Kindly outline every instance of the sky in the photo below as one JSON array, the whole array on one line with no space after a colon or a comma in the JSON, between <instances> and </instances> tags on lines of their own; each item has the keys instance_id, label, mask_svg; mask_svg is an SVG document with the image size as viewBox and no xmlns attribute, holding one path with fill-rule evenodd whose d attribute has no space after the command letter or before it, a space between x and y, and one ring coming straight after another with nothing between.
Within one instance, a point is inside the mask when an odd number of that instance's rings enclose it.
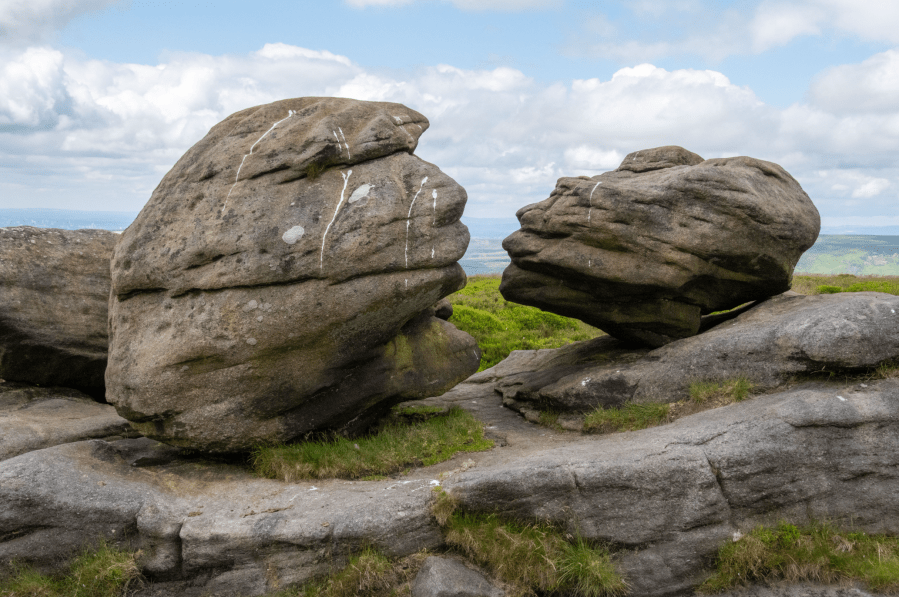
<instances>
[{"instance_id":1,"label":"sky","mask_svg":"<svg viewBox=\"0 0 899 597\"><path fill-rule=\"evenodd\" d=\"M746 155L782 164L801 184L821 212L823 225L899 226L899 3L895 0L606 0L328 0L306 1L0 0L0 207L140 211L165 172L216 123L238 110L290 97L331 96L404 103L431 120L415 154L441 168L468 190L468 217L512 217L520 207L547 198L559 177L597 174L616 168L627 153L664 145L680 145L706 158Z\"/></svg>"}]
</instances>

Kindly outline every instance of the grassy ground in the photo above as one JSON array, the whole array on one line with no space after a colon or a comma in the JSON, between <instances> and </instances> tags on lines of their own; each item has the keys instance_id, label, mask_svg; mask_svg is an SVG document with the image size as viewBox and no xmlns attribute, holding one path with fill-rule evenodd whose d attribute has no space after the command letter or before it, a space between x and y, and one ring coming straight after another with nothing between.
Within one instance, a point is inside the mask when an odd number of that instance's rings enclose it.
<instances>
[{"instance_id":1,"label":"grassy ground","mask_svg":"<svg viewBox=\"0 0 899 597\"><path fill-rule=\"evenodd\" d=\"M285 445L260 447L253 453L253 467L259 475L291 482L302 479L325 478L356 478L371 479L398 472L413 466L426 466L447 460L457 453L486 450L493 446L493 441L483 438L484 425L467 412L457 407L442 415L426 417L418 423L406 424L399 422L388 424L372 436L350 440L338 437L330 441L308 441ZM434 414L416 411L415 414Z\"/></svg>"},{"instance_id":2,"label":"grassy ground","mask_svg":"<svg viewBox=\"0 0 899 597\"><path fill-rule=\"evenodd\" d=\"M832 525L821 523L800 527L785 523L773 528L757 527L745 536L727 544L720 549L716 562L717 568L714 574L700 586L699 591L706 593L722 592L745 584L761 582L811 582L829 584L846 584L860 581L874 591L892 593L899 591L899 538L855 532L842 532Z\"/></svg>"},{"instance_id":3,"label":"grassy ground","mask_svg":"<svg viewBox=\"0 0 899 597\"><path fill-rule=\"evenodd\" d=\"M600 434L643 429L669 423L681 417L744 400L749 394L753 385L744 377L722 382L713 382L697 381L690 385L690 399L673 403L632 404L628 403L618 408L599 408L585 416L583 428L584 433Z\"/></svg>"},{"instance_id":4,"label":"grassy ground","mask_svg":"<svg viewBox=\"0 0 899 597\"><path fill-rule=\"evenodd\" d=\"M489 368L501 361L513 350L555 348L577 341L591 339L605 333L578 320L564 317L534 308L506 301L498 291L500 276L471 276L465 288L447 297L454 307L454 313L450 320L458 328L472 335L477 341L483 355L479 371Z\"/></svg>"},{"instance_id":5,"label":"grassy ground","mask_svg":"<svg viewBox=\"0 0 899 597\"><path fill-rule=\"evenodd\" d=\"M899 276L856 276L849 274L841 274L839 275L794 275L792 288L795 292L808 295L844 292L875 291L899 295Z\"/></svg>"},{"instance_id":6,"label":"grassy ground","mask_svg":"<svg viewBox=\"0 0 899 597\"><path fill-rule=\"evenodd\" d=\"M119 597L125 595L128 589L138 582L140 574L135 562L136 554L116 549L102 542L92 550L84 552L74 560L66 574L52 576L41 574L31 569L25 568L17 568L12 577L0 582L0 596L5 597Z\"/></svg>"},{"instance_id":7,"label":"grassy ground","mask_svg":"<svg viewBox=\"0 0 899 597\"><path fill-rule=\"evenodd\" d=\"M318 579L300 586L278 592L268 597L404 597L411 596L411 583L428 555L425 551L405 558L395 559L389 558L373 548L367 547L358 554L352 557L344 568L334 571L326 578Z\"/></svg>"},{"instance_id":8,"label":"grassy ground","mask_svg":"<svg viewBox=\"0 0 899 597\"><path fill-rule=\"evenodd\" d=\"M627 585L615 568L609 552L606 548L563 533L557 528L541 523L523 523L504 520L493 514L470 514L457 511L455 501L447 493L439 492L434 505L434 514L444 531L446 542L453 549L483 567L509 586L508 597L521 597L535 595L577 595L585 597L617 596L626 594Z\"/></svg>"}]
</instances>

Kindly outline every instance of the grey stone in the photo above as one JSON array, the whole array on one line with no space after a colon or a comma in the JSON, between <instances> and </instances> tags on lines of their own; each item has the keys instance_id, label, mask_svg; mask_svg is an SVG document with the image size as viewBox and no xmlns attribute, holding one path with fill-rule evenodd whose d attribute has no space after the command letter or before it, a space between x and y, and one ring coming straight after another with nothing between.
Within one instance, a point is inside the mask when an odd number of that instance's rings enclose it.
<instances>
[{"instance_id":1,"label":"grey stone","mask_svg":"<svg viewBox=\"0 0 899 597\"><path fill-rule=\"evenodd\" d=\"M131 435L133 431L126 420L118 416L114 408L106 404L101 404L77 390L65 388L46 388L11 382L0 383L0 461L28 452L60 444L92 439Z\"/></svg>"},{"instance_id":2,"label":"grey stone","mask_svg":"<svg viewBox=\"0 0 899 597\"><path fill-rule=\"evenodd\" d=\"M672 595L687 591L705 578L706 564L722 544L760 524L774 524L785 518L799 524L812 520L829 520L871 533L899 532L899 380L885 380L851 388L818 384L753 399L686 417L664 426L631 433L582 438L557 448L538 451L491 466L481 464L452 476L443 485L468 511L492 512L525 520L537 518L558 523L590 540L605 541L625 549L618 557L634 595Z\"/></svg>"},{"instance_id":3,"label":"grey stone","mask_svg":"<svg viewBox=\"0 0 899 597\"><path fill-rule=\"evenodd\" d=\"M424 477L406 483L394 481L364 482L325 480L312 483L287 483L250 476L244 467L200 460L172 459L165 464L132 467L135 441L108 442L93 440L39 450L0 462L0 569L14 560L48 570L57 569L80 551L82 545L101 538L132 549L141 548L140 568L150 579L177 587L202 587L202 594L255 596L317 577L345 564L347 556L369 544L391 556L401 557L425 549L434 549L442 543L441 534L429 511L431 479Z\"/></svg>"},{"instance_id":4,"label":"grey stone","mask_svg":"<svg viewBox=\"0 0 899 597\"><path fill-rule=\"evenodd\" d=\"M103 400L108 341L107 323L110 282L110 260L118 235L104 230L77 230L41 229L25 226L0 228L0 379L41 385L77 388L98 399Z\"/></svg>"},{"instance_id":5,"label":"grey stone","mask_svg":"<svg viewBox=\"0 0 899 597\"><path fill-rule=\"evenodd\" d=\"M412 584L412 597L503 597L506 593L491 583L484 575L467 567L461 562L450 558L434 556L427 558Z\"/></svg>"},{"instance_id":6,"label":"grey stone","mask_svg":"<svg viewBox=\"0 0 899 597\"><path fill-rule=\"evenodd\" d=\"M215 452L245 451L260 443L288 441L314 431L362 432L395 403L441 393L476 371L481 357L474 339L440 318L434 304L466 283L459 263L468 243L468 230L459 220L467 198L465 190L435 166L411 155L428 120L402 105L331 98L299 98L249 109L227 118L182 157L162 181L132 226L124 233L112 261L111 333L107 399L145 435L175 445Z\"/></svg>"},{"instance_id":7,"label":"grey stone","mask_svg":"<svg viewBox=\"0 0 899 597\"><path fill-rule=\"evenodd\" d=\"M513 261L504 272L500 292L509 300L585 321L622 340L656 347L699 332L701 316L788 291L794 267L802 253L814 243L820 227L819 213L797 182L779 165L747 157L706 159L674 146L631 153L617 170L589 178L560 178L550 198L517 211L521 228L502 242Z\"/></svg>"},{"instance_id":8,"label":"grey stone","mask_svg":"<svg viewBox=\"0 0 899 597\"><path fill-rule=\"evenodd\" d=\"M695 381L725 381L744 375L754 386L755 391L771 390L788 382L796 376L823 370L865 370L899 357L899 296L870 292L804 296L790 292L765 301L700 335L676 341L658 349L632 348L608 336L569 345L559 349L517 352L491 370L479 373L477 379L494 382L509 406L536 404L562 411L587 412L599 406L618 406L628 401L639 403L676 401L689 397L689 385Z\"/></svg>"},{"instance_id":9,"label":"grey stone","mask_svg":"<svg viewBox=\"0 0 899 597\"><path fill-rule=\"evenodd\" d=\"M508 439L499 449L465 455L395 480L356 482L337 480L290 483L251 477L242 466L179 457L157 465L131 466L135 455L151 448L149 441L80 442L32 452L0 462L0 567L14 558L52 568L78 552L82 543L101 536L142 550L140 565L153 582L189 594L254 595L299 583L344 565L346 556L367 543L397 557L442 546L442 536L430 514L431 487L440 476L443 487L467 509L528 520L546 519L588 539L609 542L634 596L687 594L709 574L709 561L720 546L757 525L826 519L868 532L897 534L899 523L899 379L858 385L812 384L686 417L663 427L604 436L583 436L530 425L500 404L489 383L466 383L421 404L461 406L476 414L492 431Z\"/></svg>"}]
</instances>

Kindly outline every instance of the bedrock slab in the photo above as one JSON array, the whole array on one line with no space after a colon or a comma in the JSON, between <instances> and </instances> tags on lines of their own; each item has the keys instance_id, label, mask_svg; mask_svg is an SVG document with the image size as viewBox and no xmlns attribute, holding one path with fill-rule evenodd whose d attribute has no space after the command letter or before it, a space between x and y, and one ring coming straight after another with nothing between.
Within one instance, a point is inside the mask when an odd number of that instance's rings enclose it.
<instances>
[{"instance_id":1,"label":"bedrock slab","mask_svg":"<svg viewBox=\"0 0 899 597\"><path fill-rule=\"evenodd\" d=\"M118 235L106 230L75 230L47 229L20 226L0 229L0 378L24 383L77 388L102 401L104 393L104 373L107 362L108 336L108 305L110 285L110 261Z\"/></svg>"},{"instance_id":2,"label":"bedrock slab","mask_svg":"<svg viewBox=\"0 0 899 597\"><path fill-rule=\"evenodd\" d=\"M398 401L427 397L448 389L478 369L480 355L475 340L436 315L435 303L465 285L465 274L457 262L463 256L470 236L460 220L467 198L463 188L436 167L412 154L428 120L403 105L333 98L297 98L248 109L226 118L185 154L161 182L133 224L124 233L112 259L111 333L107 399L145 435L171 444L212 452L246 451L261 443L283 442L317 431L361 433Z\"/></svg>"},{"instance_id":3,"label":"bedrock slab","mask_svg":"<svg viewBox=\"0 0 899 597\"><path fill-rule=\"evenodd\" d=\"M242 467L180 459L170 454L168 464L141 466L152 440L123 440L116 442L92 440L32 452L0 462L0 567L14 560L51 569L74 556L83 544L102 538L120 545L142 549L141 568L153 580L167 581L190 580L208 594L227 596L259 595L327 573L365 545L372 545L390 555L403 556L442 544L441 534L429 511L432 479L420 478L408 481L362 482L327 481L289 484L252 477Z\"/></svg>"},{"instance_id":4,"label":"bedrock slab","mask_svg":"<svg viewBox=\"0 0 899 597\"><path fill-rule=\"evenodd\" d=\"M607 336L554 349L514 352L494 369L478 373L472 380L492 380L510 407L519 404L562 411L584 413L598 407L618 406L628 401L640 403L677 401L689 397L689 385L695 381L722 381L744 376L753 383L755 391L771 390L786 383L796 375L824 370L866 370L899 357L899 296L870 292L807 296L789 292L763 302L697 336L676 341L657 349L634 348Z\"/></svg>"},{"instance_id":5,"label":"bedrock slab","mask_svg":"<svg viewBox=\"0 0 899 597\"><path fill-rule=\"evenodd\" d=\"M117 415L113 406L98 403L90 397L74 389L62 388L46 388L11 382L2 382L0 386L0 461L24 453L61 444L86 440L133 435L129 422Z\"/></svg>"},{"instance_id":6,"label":"bedrock slab","mask_svg":"<svg viewBox=\"0 0 899 597\"><path fill-rule=\"evenodd\" d=\"M466 383L424 403L457 404L477 413L501 446L483 453L468 453L437 466L415 470L401 479L369 482L329 481L290 484L250 477L240 466L177 458L146 459L151 440L87 441L36 451L0 462L0 565L19 557L47 567L73 556L82 542L101 536L143 549L142 566L155 582L187 583L218 594L257 595L316 576L367 541L396 556L441 547L442 537L428 510L435 480L469 509L529 519L544 518L616 547L616 558L637 596L688 594L705 576L710 558L721 544L761 523L828 518L870 532L899 533L899 380L852 386L811 385L686 417L664 427L605 436L580 436L530 425L502 406L490 383Z\"/></svg>"},{"instance_id":7,"label":"bedrock slab","mask_svg":"<svg viewBox=\"0 0 899 597\"><path fill-rule=\"evenodd\" d=\"M664 426L637 432L580 438L566 445L507 460L500 466L476 466L447 479L443 486L468 509L528 519L539 518L556 522L588 539L606 541L620 548L619 565L628 577L634 595L666 595L686 592L704 578L706 564L721 544L761 523L774 523L782 519L800 523L815 519L830 519L869 532L897 534L899 524L899 380L886 380L863 387L812 385L689 416Z\"/></svg>"},{"instance_id":8,"label":"bedrock slab","mask_svg":"<svg viewBox=\"0 0 899 597\"><path fill-rule=\"evenodd\" d=\"M522 208L516 213L522 227L502 242L513 261L504 273L500 291L506 299L585 321L620 339L655 347L698 333L701 316L788 291L793 270L803 252L813 245L820 228L819 213L796 180L777 164L748 157L705 159L680 147L668 146L634 152L626 157L618 169L594 177L562 177L548 199Z\"/></svg>"}]
</instances>

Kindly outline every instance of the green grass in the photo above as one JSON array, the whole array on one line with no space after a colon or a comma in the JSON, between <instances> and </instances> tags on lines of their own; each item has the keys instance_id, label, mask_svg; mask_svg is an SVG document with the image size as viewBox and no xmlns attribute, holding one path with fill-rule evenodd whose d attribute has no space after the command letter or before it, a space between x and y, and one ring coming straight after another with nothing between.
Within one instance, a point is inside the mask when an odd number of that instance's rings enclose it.
<instances>
[{"instance_id":1,"label":"green grass","mask_svg":"<svg viewBox=\"0 0 899 597\"><path fill-rule=\"evenodd\" d=\"M842 532L827 523L817 523L802 527L783 522L775 528L757 527L737 541L729 542L718 551L715 573L699 587L699 592L710 593L722 592L738 586L760 582L812 582L828 584L846 584L852 582L862 582L877 592L894 592L899 590L899 538L882 535L870 535L859 532Z\"/></svg>"},{"instance_id":2,"label":"green grass","mask_svg":"<svg viewBox=\"0 0 899 597\"><path fill-rule=\"evenodd\" d=\"M564 534L554 527L540 523L527 524L505 521L492 514L480 515L453 513L446 520L444 531L447 544L484 568L511 587L508 597L541 594L575 594L590 597L621 595L626 593L627 585L617 572L607 549L578 538L569 541Z\"/></svg>"},{"instance_id":3,"label":"green grass","mask_svg":"<svg viewBox=\"0 0 899 597\"><path fill-rule=\"evenodd\" d=\"M388 558L376 549L369 546L352 556L344 567L333 571L324 578L318 578L300 585L269 594L269 597L411 597L411 584L429 553L421 552L399 559Z\"/></svg>"},{"instance_id":4,"label":"green grass","mask_svg":"<svg viewBox=\"0 0 899 597\"><path fill-rule=\"evenodd\" d=\"M690 400L698 404L701 404L712 401L722 402L727 404L743 400L748 396L753 384L745 376L741 376L734 379L721 382L698 381L691 383L689 388Z\"/></svg>"},{"instance_id":5,"label":"green grass","mask_svg":"<svg viewBox=\"0 0 899 597\"><path fill-rule=\"evenodd\" d=\"M599 408L587 414L584 421L583 431L589 433L608 433L639 430L660 425L668 421L669 412L671 405L666 403L657 403L643 404L627 403L620 407L606 408Z\"/></svg>"},{"instance_id":6,"label":"green grass","mask_svg":"<svg viewBox=\"0 0 899 597\"><path fill-rule=\"evenodd\" d=\"M681 417L743 400L748 396L752 388L751 382L744 375L733 379L719 382L695 381L689 385L689 399L672 403L650 403L644 404L626 403L620 407L598 408L585 416L583 427L585 433L599 434L638 430L669 423Z\"/></svg>"},{"instance_id":7,"label":"green grass","mask_svg":"<svg viewBox=\"0 0 899 597\"><path fill-rule=\"evenodd\" d=\"M849 274L840 274L838 275L794 275L792 289L801 294L829 294L843 292L852 292L873 291L899 295L899 276L857 276Z\"/></svg>"},{"instance_id":8,"label":"green grass","mask_svg":"<svg viewBox=\"0 0 899 597\"><path fill-rule=\"evenodd\" d=\"M492 367L514 350L557 348L576 341L589 340L604 333L576 319L568 318L534 308L506 301L499 292L500 277L496 276L471 276L465 288L447 297L454 309L450 322L476 339L483 354L479 371Z\"/></svg>"},{"instance_id":9,"label":"green grass","mask_svg":"<svg viewBox=\"0 0 899 597\"><path fill-rule=\"evenodd\" d=\"M140 574L135 562L136 554L114 548L103 542L90 551L85 551L74 560L64 575L45 575L24 567L16 568L11 578L0 582L0 596L5 597L117 597L121 596L138 581Z\"/></svg>"},{"instance_id":10,"label":"green grass","mask_svg":"<svg viewBox=\"0 0 899 597\"><path fill-rule=\"evenodd\" d=\"M290 482L302 479L331 478L370 478L394 473L412 466L428 466L448 459L458 452L482 451L493 447L493 441L483 438L484 425L467 412L455 406L444 415L435 416L416 424L389 423L372 436L357 439L335 438L329 441L307 441L288 445L259 447L255 450L252 458L255 471L260 475Z\"/></svg>"}]
</instances>

